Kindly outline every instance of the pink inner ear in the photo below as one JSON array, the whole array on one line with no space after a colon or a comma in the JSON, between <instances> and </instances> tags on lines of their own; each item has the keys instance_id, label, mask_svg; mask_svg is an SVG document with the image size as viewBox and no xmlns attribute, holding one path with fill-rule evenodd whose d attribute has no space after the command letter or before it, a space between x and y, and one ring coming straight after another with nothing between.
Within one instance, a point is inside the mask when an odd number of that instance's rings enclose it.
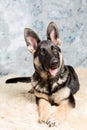
<instances>
[{"instance_id":1,"label":"pink inner ear","mask_svg":"<svg viewBox=\"0 0 87 130\"><path fill-rule=\"evenodd\" d=\"M56 44L57 44L57 40L55 30L52 30L50 34L50 37L53 43Z\"/></svg>"},{"instance_id":2,"label":"pink inner ear","mask_svg":"<svg viewBox=\"0 0 87 130\"><path fill-rule=\"evenodd\" d=\"M30 36L29 37L28 35L27 40L31 45L33 48L34 49L38 48L37 47L37 43L36 39Z\"/></svg>"}]
</instances>

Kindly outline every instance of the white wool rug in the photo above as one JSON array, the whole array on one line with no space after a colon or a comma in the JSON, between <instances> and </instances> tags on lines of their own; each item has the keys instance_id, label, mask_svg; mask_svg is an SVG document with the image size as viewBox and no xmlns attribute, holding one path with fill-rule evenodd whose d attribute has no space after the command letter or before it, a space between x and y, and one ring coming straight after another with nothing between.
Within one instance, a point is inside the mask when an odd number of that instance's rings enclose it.
<instances>
[{"instance_id":1,"label":"white wool rug","mask_svg":"<svg viewBox=\"0 0 87 130\"><path fill-rule=\"evenodd\" d=\"M27 93L30 88L31 88L31 84L27 83L6 84L5 85L5 80L12 77L15 77L15 75L10 75L0 78L0 130L87 130L87 69L81 68L77 68L76 70L78 74L80 82L80 91L75 95L76 103L76 108L71 110L69 116L65 122L61 124L57 127L49 127L45 124L39 124L38 121L38 116L37 107L35 101L34 95L30 94Z\"/></svg>"}]
</instances>

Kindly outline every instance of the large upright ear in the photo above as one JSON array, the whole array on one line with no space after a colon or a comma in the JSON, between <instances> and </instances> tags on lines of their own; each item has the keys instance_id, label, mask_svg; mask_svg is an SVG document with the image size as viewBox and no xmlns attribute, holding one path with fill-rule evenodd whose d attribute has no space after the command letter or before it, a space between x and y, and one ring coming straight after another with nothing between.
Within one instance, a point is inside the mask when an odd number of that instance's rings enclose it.
<instances>
[{"instance_id":1,"label":"large upright ear","mask_svg":"<svg viewBox=\"0 0 87 130\"><path fill-rule=\"evenodd\" d=\"M29 28L25 28L24 31L24 36L26 43L27 46L29 51L33 54L37 48L37 46L40 41L39 37L38 36L33 30Z\"/></svg>"},{"instance_id":2,"label":"large upright ear","mask_svg":"<svg viewBox=\"0 0 87 130\"><path fill-rule=\"evenodd\" d=\"M50 22L47 28L47 39L50 40L55 44L60 46L61 45L59 37L59 33L57 25L53 22Z\"/></svg>"}]
</instances>

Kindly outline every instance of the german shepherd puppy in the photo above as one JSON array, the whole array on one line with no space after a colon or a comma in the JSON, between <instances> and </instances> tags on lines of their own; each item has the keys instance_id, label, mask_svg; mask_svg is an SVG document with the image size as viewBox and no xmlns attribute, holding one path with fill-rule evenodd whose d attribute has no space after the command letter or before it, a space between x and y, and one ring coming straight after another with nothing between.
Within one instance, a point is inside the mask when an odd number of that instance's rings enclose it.
<instances>
[{"instance_id":1,"label":"german shepherd puppy","mask_svg":"<svg viewBox=\"0 0 87 130\"><path fill-rule=\"evenodd\" d=\"M64 65L64 62L60 47L59 33L56 25L54 22L50 22L47 28L47 40L45 40L41 41L37 34L31 29L29 28L25 28L24 32L24 36L28 49L33 55L33 60L35 71L32 77L31 76L31 81L33 88L30 92L34 92L34 94L36 98L36 102L38 106L39 117L39 121L40 123L44 122L49 126L54 126L58 123L62 122L66 117L70 109L75 107L75 102L74 95L79 89L79 82L78 77L73 67L66 65ZM54 105L57 107L53 113L49 112L49 109L51 109L53 104Z\"/></svg>"}]
</instances>

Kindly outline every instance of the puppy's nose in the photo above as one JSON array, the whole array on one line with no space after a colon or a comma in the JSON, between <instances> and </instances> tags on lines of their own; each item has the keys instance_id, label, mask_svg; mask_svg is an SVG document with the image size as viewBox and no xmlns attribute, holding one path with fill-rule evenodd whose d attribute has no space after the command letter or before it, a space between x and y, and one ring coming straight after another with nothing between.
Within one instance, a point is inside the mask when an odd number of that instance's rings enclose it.
<instances>
[{"instance_id":1,"label":"puppy's nose","mask_svg":"<svg viewBox=\"0 0 87 130\"><path fill-rule=\"evenodd\" d=\"M50 63L50 67L53 68L57 67L58 63L58 60L56 59L52 59Z\"/></svg>"}]
</instances>

